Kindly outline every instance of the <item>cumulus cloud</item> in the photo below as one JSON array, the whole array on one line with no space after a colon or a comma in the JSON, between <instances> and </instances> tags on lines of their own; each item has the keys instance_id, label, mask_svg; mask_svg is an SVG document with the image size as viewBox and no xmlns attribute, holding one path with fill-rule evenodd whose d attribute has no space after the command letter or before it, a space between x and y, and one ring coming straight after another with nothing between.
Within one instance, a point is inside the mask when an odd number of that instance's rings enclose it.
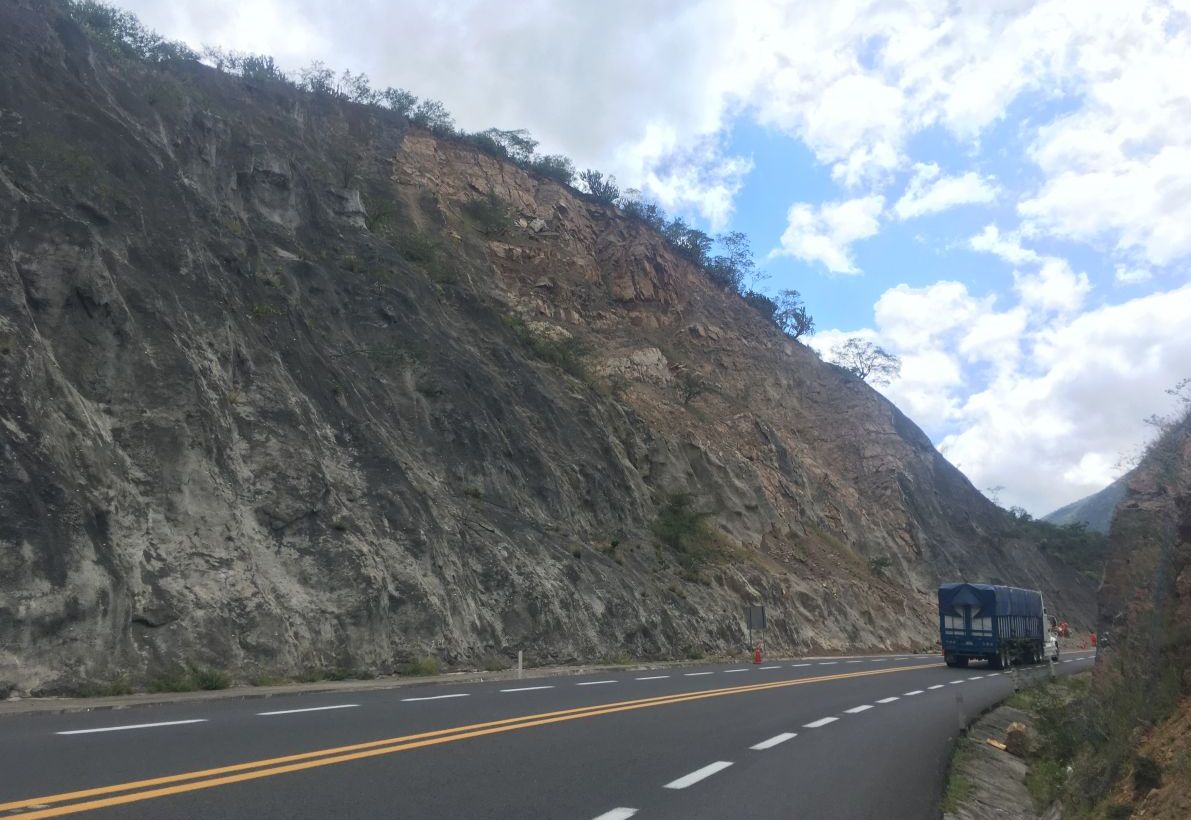
<instances>
[{"instance_id":1,"label":"cumulus cloud","mask_svg":"<svg viewBox=\"0 0 1191 820\"><path fill-rule=\"evenodd\" d=\"M1022 246L1020 234L1012 232L1004 236L995 225L990 224L985 227L980 234L971 237L968 244L974 250L993 254L1012 264L1020 264L1040 261L1041 257L1035 252Z\"/></svg>"},{"instance_id":2,"label":"cumulus cloud","mask_svg":"<svg viewBox=\"0 0 1191 820\"><path fill-rule=\"evenodd\" d=\"M821 263L832 273L853 274L861 273L852 259L851 244L874 235L879 231L879 217L884 207L884 197L876 195L844 201L827 203L817 207L807 203L797 203L791 206L787 214L787 226L780 239L780 246L772 251L770 256L788 255L812 263Z\"/></svg>"},{"instance_id":3,"label":"cumulus cloud","mask_svg":"<svg viewBox=\"0 0 1191 820\"><path fill-rule=\"evenodd\" d=\"M1073 314L1052 311L1059 297L1026 298L1000 310L995 297L974 297L961 282L940 282L919 289L900 284L879 297L874 313L874 327L855 332L835 330L813 337L811 344L825 356L838 341L858 333L903 357L902 375L881 390L940 440L940 450L980 487L1004 486L1003 503L1020 505L1040 515L1101 488L1128 467L1122 460L1138 450L1149 430L1140 421L1154 412L1165 412L1170 398L1163 392L1186 374L1191 361L1191 285ZM1070 285L1069 270L1049 273Z\"/></svg>"},{"instance_id":4,"label":"cumulus cloud","mask_svg":"<svg viewBox=\"0 0 1191 820\"><path fill-rule=\"evenodd\" d=\"M918 163L903 195L891 209L897 218L904 220L940 212L961 205L993 202L997 195L997 187L990 178L971 172L956 176L943 176L938 165L933 163Z\"/></svg>"}]
</instances>

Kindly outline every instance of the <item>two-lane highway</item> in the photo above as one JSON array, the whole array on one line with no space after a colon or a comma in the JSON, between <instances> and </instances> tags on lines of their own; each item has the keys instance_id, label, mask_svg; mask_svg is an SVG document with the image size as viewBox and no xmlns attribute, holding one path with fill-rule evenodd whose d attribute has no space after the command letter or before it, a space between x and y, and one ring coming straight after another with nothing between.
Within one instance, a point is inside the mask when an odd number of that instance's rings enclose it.
<instances>
[{"instance_id":1,"label":"two-lane highway","mask_svg":"<svg viewBox=\"0 0 1191 820\"><path fill-rule=\"evenodd\" d=\"M950 745L962 722L1012 692L1011 674L976 666L949 670L934 655L837 658L631 671L579 676L170 704L126 710L0 718L0 816L39 818L91 812L96 817L163 818L374 818L693 818L760 817L920 818L938 816L938 799ZM1091 654L1076 652L1057 665L1061 674L1089 667Z\"/></svg>"}]
</instances>

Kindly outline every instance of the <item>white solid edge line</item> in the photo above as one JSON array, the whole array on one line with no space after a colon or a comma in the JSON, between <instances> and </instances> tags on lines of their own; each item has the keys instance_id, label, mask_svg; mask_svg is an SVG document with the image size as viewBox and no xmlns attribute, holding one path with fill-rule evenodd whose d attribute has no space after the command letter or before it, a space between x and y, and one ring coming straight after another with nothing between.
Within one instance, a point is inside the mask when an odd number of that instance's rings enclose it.
<instances>
[{"instance_id":1,"label":"white solid edge line","mask_svg":"<svg viewBox=\"0 0 1191 820\"><path fill-rule=\"evenodd\" d=\"M702 676L714 674L708 670L704 672L698 672L684 673L684 676Z\"/></svg>"},{"instance_id":2,"label":"white solid edge line","mask_svg":"<svg viewBox=\"0 0 1191 820\"><path fill-rule=\"evenodd\" d=\"M764 666L758 667L758 670L769 670L781 668L781 667L777 665L771 666Z\"/></svg>"},{"instance_id":3,"label":"white solid edge line","mask_svg":"<svg viewBox=\"0 0 1191 820\"><path fill-rule=\"evenodd\" d=\"M766 750L796 737L796 733L785 732L775 736L750 747L751 750Z\"/></svg>"},{"instance_id":4,"label":"white solid edge line","mask_svg":"<svg viewBox=\"0 0 1191 820\"><path fill-rule=\"evenodd\" d=\"M724 673L729 673L746 672L750 670L747 668L738 668L736 669L723 670Z\"/></svg>"},{"instance_id":5,"label":"white solid edge line","mask_svg":"<svg viewBox=\"0 0 1191 820\"><path fill-rule=\"evenodd\" d=\"M915 696L924 693L924 690L915 690L904 693L904 697Z\"/></svg>"},{"instance_id":6,"label":"white solid edge line","mask_svg":"<svg viewBox=\"0 0 1191 820\"><path fill-rule=\"evenodd\" d=\"M593 681L579 682L575 684L578 686L600 685L605 684L612 684L618 682L615 680L601 680L597 681Z\"/></svg>"},{"instance_id":7,"label":"white solid edge line","mask_svg":"<svg viewBox=\"0 0 1191 820\"><path fill-rule=\"evenodd\" d=\"M670 675L657 675L656 676L652 676L638 677L634 680L642 681L664 679L670 678Z\"/></svg>"},{"instance_id":8,"label":"white solid edge line","mask_svg":"<svg viewBox=\"0 0 1191 820\"><path fill-rule=\"evenodd\" d=\"M257 716L269 716L284 715L300 713L342 709L349 708L356 708L360 704L342 704L340 705L334 705L326 706L274 711L257 713Z\"/></svg>"},{"instance_id":9,"label":"white solid edge line","mask_svg":"<svg viewBox=\"0 0 1191 820\"><path fill-rule=\"evenodd\" d=\"M876 701L877 704L887 704L901 699L897 696L893 696L882 699Z\"/></svg>"},{"instance_id":10,"label":"white solid edge line","mask_svg":"<svg viewBox=\"0 0 1191 820\"><path fill-rule=\"evenodd\" d=\"M552 685L543 685L539 686L534 686L504 689L498 690L503 693L510 692L519 692L549 689L556 688Z\"/></svg>"},{"instance_id":11,"label":"white solid edge line","mask_svg":"<svg viewBox=\"0 0 1191 820\"><path fill-rule=\"evenodd\" d=\"M867 704L863 705L844 710L847 714L857 714L874 708L872 705Z\"/></svg>"},{"instance_id":12,"label":"white solid edge line","mask_svg":"<svg viewBox=\"0 0 1191 820\"><path fill-rule=\"evenodd\" d=\"M142 724L135 724L119 726L75 730L59 731L54 733L60 735L74 735L140 729L207 722L207 719L190 719L184 720Z\"/></svg>"},{"instance_id":13,"label":"white solid edge line","mask_svg":"<svg viewBox=\"0 0 1191 820\"><path fill-rule=\"evenodd\" d=\"M928 686L928 690L935 690L939 689L944 688L945 684L940 684L936 685Z\"/></svg>"},{"instance_id":14,"label":"white solid edge line","mask_svg":"<svg viewBox=\"0 0 1191 820\"><path fill-rule=\"evenodd\" d=\"M717 761L677 779L665 785L664 788L673 789L684 789L708 777L733 765L733 762L721 761Z\"/></svg>"},{"instance_id":15,"label":"white solid edge line","mask_svg":"<svg viewBox=\"0 0 1191 820\"><path fill-rule=\"evenodd\" d=\"M633 808L629 808L619 807L604 813L593 819L596 820L627 820L637 814L638 810Z\"/></svg>"},{"instance_id":16,"label":"white solid edge line","mask_svg":"<svg viewBox=\"0 0 1191 820\"><path fill-rule=\"evenodd\" d=\"M449 694L434 696L404 698L401 702L429 701L441 699L457 698L470 696L466 693L459 693L455 694Z\"/></svg>"},{"instance_id":17,"label":"white solid edge line","mask_svg":"<svg viewBox=\"0 0 1191 820\"><path fill-rule=\"evenodd\" d=\"M839 719L836 717L826 717L804 725L804 728L818 728L834 722Z\"/></svg>"}]
</instances>

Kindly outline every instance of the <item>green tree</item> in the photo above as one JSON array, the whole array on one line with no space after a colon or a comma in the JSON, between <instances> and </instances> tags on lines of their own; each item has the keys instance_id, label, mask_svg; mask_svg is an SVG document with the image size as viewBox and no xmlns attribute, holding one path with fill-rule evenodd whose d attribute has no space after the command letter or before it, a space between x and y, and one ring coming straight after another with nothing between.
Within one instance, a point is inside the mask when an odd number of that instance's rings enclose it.
<instances>
[{"instance_id":1,"label":"green tree","mask_svg":"<svg viewBox=\"0 0 1191 820\"><path fill-rule=\"evenodd\" d=\"M579 174L579 178L585 189L590 195L603 202L614 205L620 197L620 190L616 182L615 177L610 175L606 177L600 171L589 169Z\"/></svg>"},{"instance_id":2,"label":"green tree","mask_svg":"<svg viewBox=\"0 0 1191 820\"><path fill-rule=\"evenodd\" d=\"M774 322L785 333L794 339L813 333L814 327L814 320L809 314L797 290L788 289L780 291L776 302L777 309L773 317Z\"/></svg>"}]
</instances>

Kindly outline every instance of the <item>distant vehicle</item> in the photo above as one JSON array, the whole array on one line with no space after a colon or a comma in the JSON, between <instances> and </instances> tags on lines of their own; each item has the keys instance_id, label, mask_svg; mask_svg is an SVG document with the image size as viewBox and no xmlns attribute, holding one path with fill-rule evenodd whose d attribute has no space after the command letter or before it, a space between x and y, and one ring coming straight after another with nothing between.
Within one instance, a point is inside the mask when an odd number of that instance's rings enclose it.
<instances>
[{"instance_id":1,"label":"distant vehicle","mask_svg":"<svg viewBox=\"0 0 1191 820\"><path fill-rule=\"evenodd\" d=\"M1016 663L1027 664L1037 663L1045 657L1048 650L1046 625L1048 621L1041 592L1013 587L963 583L942 584L938 590L941 643L945 661L949 667L966 667L971 660L986 660L993 669L1007 668Z\"/></svg>"}]
</instances>

